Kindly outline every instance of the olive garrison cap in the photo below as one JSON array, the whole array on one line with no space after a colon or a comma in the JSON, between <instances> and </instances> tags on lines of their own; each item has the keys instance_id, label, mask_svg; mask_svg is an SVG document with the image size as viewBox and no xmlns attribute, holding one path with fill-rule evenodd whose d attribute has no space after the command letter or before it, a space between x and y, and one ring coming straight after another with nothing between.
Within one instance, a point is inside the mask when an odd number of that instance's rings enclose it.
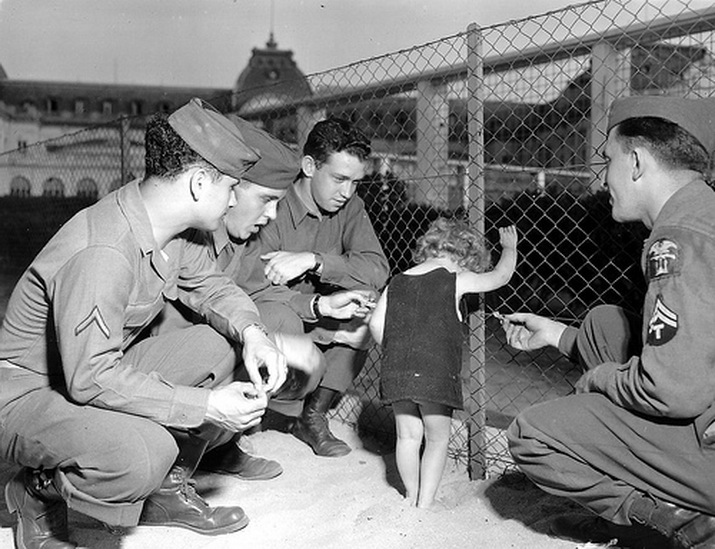
<instances>
[{"instance_id":1,"label":"olive garrison cap","mask_svg":"<svg viewBox=\"0 0 715 549\"><path fill-rule=\"evenodd\" d=\"M249 168L259 160L260 155L248 145L238 128L212 106L201 99L193 98L185 105L179 108L168 117L169 124L188 145L204 159L224 174L237 179L241 178Z\"/></svg>"},{"instance_id":2,"label":"olive garrison cap","mask_svg":"<svg viewBox=\"0 0 715 549\"><path fill-rule=\"evenodd\" d=\"M242 176L247 180L264 187L282 190L287 189L295 180L300 171L300 156L280 140L249 122L235 115L229 115L226 117L235 124L243 136L248 145L259 152L261 159Z\"/></svg>"},{"instance_id":3,"label":"olive garrison cap","mask_svg":"<svg viewBox=\"0 0 715 549\"><path fill-rule=\"evenodd\" d=\"M696 138L705 148L708 153L712 153L715 148L715 99L688 99L677 97L655 96L632 96L616 99L612 104L609 115L608 126L608 132L618 124L630 118L651 117L660 118L676 124Z\"/></svg>"}]
</instances>

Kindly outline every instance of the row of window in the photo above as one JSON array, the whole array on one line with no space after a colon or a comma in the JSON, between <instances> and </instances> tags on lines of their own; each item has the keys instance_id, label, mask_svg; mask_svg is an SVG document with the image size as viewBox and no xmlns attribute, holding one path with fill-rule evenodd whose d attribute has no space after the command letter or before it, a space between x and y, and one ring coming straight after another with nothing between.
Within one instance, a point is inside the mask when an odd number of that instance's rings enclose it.
<instances>
[{"instance_id":1,"label":"row of window","mask_svg":"<svg viewBox=\"0 0 715 549\"><path fill-rule=\"evenodd\" d=\"M76 183L74 196L96 199L99 197L99 187L95 180L91 178L84 178ZM55 197L63 197L68 196L64 182L60 178L52 177L44 181L42 185L42 196ZM32 196L32 186L29 180L22 176L17 176L11 181L10 188L10 195L18 197L28 197ZM109 193L122 186L122 180L118 177L110 184Z\"/></svg>"},{"instance_id":2,"label":"row of window","mask_svg":"<svg viewBox=\"0 0 715 549\"><path fill-rule=\"evenodd\" d=\"M140 100L132 100L122 107L119 101L114 99L106 99L98 101L81 98L70 100L61 99L54 97L49 97L44 100L44 105L37 105L29 100L22 103L23 112L34 113L39 109L48 114L58 114L62 111L72 110L76 116L85 116L92 112L98 112L105 116L111 116L119 114L125 114L133 116L138 116L154 111L169 113L173 108L171 104L164 101L154 105L152 109L147 109L147 102Z\"/></svg>"}]
</instances>

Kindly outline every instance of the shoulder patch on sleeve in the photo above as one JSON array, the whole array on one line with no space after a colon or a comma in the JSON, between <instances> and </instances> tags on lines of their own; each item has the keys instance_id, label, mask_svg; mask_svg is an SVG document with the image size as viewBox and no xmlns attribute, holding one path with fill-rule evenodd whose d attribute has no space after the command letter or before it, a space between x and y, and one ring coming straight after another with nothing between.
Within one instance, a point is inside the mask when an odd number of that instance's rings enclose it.
<instances>
[{"instance_id":1,"label":"shoulder patch on sleeve","mask_svg":"<svg viewBox=\"0 0 715 549\"><path fill-rule=\"evenodd\" d=\"M667 307L664 302L662 295L658 295L656 299L648 325L647 343L652 346L659 346L668 342L676 335L678 327L678 315Z\"/></svg>"},{"instance_id":2,"label":"shoulder patch on sleeve","mask_svg":"<svg viewBox=\"0 0 715 549\"><path fill-rule=\"evenodd\" d=\"M651 280L666 276L680 273L681 269L681 265L680 250L678 244L673 240L662 238L654 242L650 247L647 254L647 279Z\"/></svg>"},{"instance_id":3,"label":"shoulder patch on sleeve","mask_svg":"<svg viewBox=\"0 0 715 549\"><path fill-rule=\"evenodd\" d=\"M75 336L77 336L92 325L95 324L103 335L108 339L110 336L110 330L99 309L96 304L88 316L75 327Z\"/></svg>"}]
</instances>

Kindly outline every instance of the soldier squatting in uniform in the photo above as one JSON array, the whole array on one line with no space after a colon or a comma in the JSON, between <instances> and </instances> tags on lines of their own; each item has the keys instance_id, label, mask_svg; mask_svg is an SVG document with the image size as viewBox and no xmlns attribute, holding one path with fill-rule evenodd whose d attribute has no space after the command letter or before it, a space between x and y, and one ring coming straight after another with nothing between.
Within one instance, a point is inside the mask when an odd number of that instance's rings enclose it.
<instances>
[{"instance_id":1,"label":"soldier squatting in uniform","mask_svg":"<svg viewBox=\"0 0 715 549\"><path fill-rule=\"evenodd\" d=\"M157 115L148 122L146 133L146 174L76 215L57 232L22 276L11 297L0 335L0 456L23 467L6 486L7 508L17 515L16 546L68 548L67 506L111 525L130 526L138 524L184 527L207 535L240 530L249 522L240 506L210 507L193 489L190 478L206 449L227 442L235 433L259 424L270 396L277 394L287 376L286 358L280 347L291 346L290 364L312 373L320 368L312 342L306 336L269 337L250 298L218 270L201 247L189 245L181 236L187 229L216 230L228 208L235 203L234 189L248 168L259 160L259 154L247 146L236 125L196 98L169 116ZM208 322L149 338L147 328L167 301L178 299ZM243 361L243 381L234 381L236 361Z\"/></svg>"},{"instance_id":2,"label":"soldier squatting in uniform","mask_svg":"<svg viewBox=\"0 0 715 549\"><path fill-rule=\"evenodd\" d=\"M655 549L662 546L705 549L715 547L715 235L715 194L705 181L715 144L715 101L708 99L692 100L669 97L629 97L615 101L610 112L604 155L607 162L605 185L611 196L612 216L618 222L640 221L652 230L643 247L641 263L647 287L641 321L618 307L600 305L589 312L579 329L525 312L505 315L504 326L509 344L518 349L532 350L551 345L585 368L573 395L536 405L522 412L508 429L510 449L518 466L539 486L550 493L574 499L596 515L588 516L563 516L552 522L552 532L559 537L604 543L617 538L619 546Z\"/></svg>"}]
</instances>

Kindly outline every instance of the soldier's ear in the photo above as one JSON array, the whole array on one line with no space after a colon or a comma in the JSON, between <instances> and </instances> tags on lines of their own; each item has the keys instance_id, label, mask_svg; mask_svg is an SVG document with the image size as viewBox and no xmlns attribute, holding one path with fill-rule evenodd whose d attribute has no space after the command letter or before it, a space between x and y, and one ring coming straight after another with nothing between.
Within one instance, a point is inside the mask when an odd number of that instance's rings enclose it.
<instances>
[{"instance_id":1,"label":"soldier's ear","mask_svg":"<svg viewBox=\"0 0 715 549\"><path fill-rule=\"evenodd\" d=\"M212 181L208 172L203 167L194 167L189 176L189 190L192 198L196 203L200 198L207 185Z\"/></svg>"},{"instance_id":2,"label":"soldier's ear","mask_svg":"<svg viewBox=\"0 0 715 549\"><path fill-rule=\"evenodd\" d=\"M629 154L629 158L631 161L631 176L633 181L636 181L642 177L644 169L644 150L640 148L636 147Z\"/></svg>"},{"instance_id":3,"label":"soldier's ear","mask_svg":"<svg viewBox=\"0 0 715 549\"><path fill-rule=\"evenodd\" d=\"M309 178L313 177L314 173L317 168L315 159L309 155L304 155L301 161L301 168L304 174Z\"/></svg>"}]
</instances>

